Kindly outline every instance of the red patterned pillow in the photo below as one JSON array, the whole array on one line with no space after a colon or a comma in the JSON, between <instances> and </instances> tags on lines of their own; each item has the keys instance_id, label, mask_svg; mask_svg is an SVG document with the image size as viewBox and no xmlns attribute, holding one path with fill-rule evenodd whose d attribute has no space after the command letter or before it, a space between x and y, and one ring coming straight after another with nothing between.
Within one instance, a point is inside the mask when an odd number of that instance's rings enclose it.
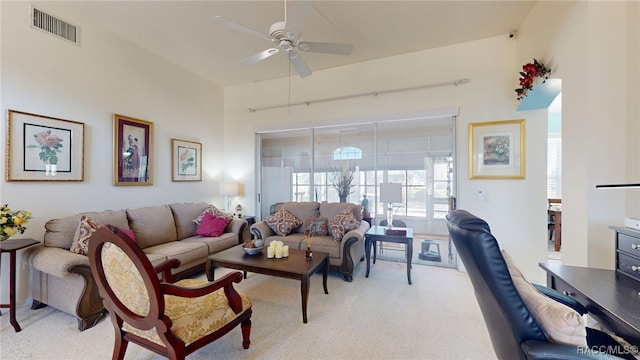
<instances>
[{"instance_id":1,"label":"red patterned pillow","mask_svg":"<svg viewBox=\"0 0 640 360\"><path fill-rule=\"evenodd\" d=\"M285 209L282 209L267 217L265 221L270 228L277 234L281 236L286 236L303 223L300 219Z\"/></svg>"},{"instance_id":2,"label":"red patterned pillow","mask_svg":"<svg viewBox=\"0 0 640 360\"><path fill-rule=\"evenodd\" d=\"M117 227L119 231L125 234L130 238L135 241L135 234L133 230L127 228L121 227Z\"/></svg>"},{"instance_id":3,"label":"red patterned pillow","mask_svg":"<svg viewBox=\"0 0 640 360\"><path fill-rule=\"evenodd\" d=\"M95 222L83 214L75 234L73 244L70 250L72 252L86 256L88 253L88 241L92 234L103 226Z\"/></svg>"},{"instance_id":4,"label":"red patterned pillow","mask_svg":"<svg viewBox=\"0 0 640 360\"><path fill-rule=\"evenodd\" d=\"M328 218L309 218L305 220L304 226L304 230L305 234L316 236L326 236L328 233Z\"/></svg>"},{"instance_id":5,"label":"red patterned pillow","mask_svg":"<svg viewBox=\"0 0 640 360\"><path fill-rule=\"evenodd\" d=\"M233 217L228 215L214 206L213 205L209 205L208 207L204 209L200 215L195 219L192 221L198 225L202 222L204 216L208 213L213 215L217 217L221 217L228 218L229 220Z\"/></svg>"},{"instance_id":6,"label":"red patterned pillow","mask_svg":"<svg viewBox=\"0 0 640 360\"><path fill-rule=\"evenodd\" d=\"M329 225L330 230L334 240L339 241L343 240L344 234L359 227L361 222L354 216L351 208L347 208L336 215L330 220Z\"/></svg>"}]
</instances>

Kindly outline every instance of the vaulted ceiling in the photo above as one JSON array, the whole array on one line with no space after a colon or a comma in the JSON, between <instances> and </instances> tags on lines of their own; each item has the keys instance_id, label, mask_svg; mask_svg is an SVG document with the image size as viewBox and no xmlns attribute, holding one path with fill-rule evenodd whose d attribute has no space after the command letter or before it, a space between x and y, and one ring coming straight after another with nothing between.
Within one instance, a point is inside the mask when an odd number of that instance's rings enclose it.
<instances>
[{"instance_id":1,"label":"vaulted ceiling","mask_svg":"<svg viewBox=\"0 0 640 360\"><path fill-rule=\"evenodd\" d=\"M250 66L239 65L241 60L273 46L269 41L231 29L213 20L218 15L266 34L273 23L284 20L285 1L48 1L34 2L35 6L77 26L98 26L125 38L133 43L199 75L224 86L255 82L296 74L283 54L277 54ZM301 52L302 57L312 71L319 70L500 35L516 30L531 10L536 1L359 1L321 1L310 1L310 10L302 35L308 41L346 43L353 44L353 53L349 56ZM289 0L287 6L290 15L292 4Z\"/></svg>"}]
</instances>

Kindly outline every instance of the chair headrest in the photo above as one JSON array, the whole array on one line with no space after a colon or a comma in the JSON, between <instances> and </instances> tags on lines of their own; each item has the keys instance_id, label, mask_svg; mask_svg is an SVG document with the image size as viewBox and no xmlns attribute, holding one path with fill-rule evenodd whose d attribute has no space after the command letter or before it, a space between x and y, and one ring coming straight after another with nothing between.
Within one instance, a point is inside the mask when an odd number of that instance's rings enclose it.
<instances>
[{"instance_id":1,"label":"chair headrest","mask_svg":"<svg viewBox=\"0 0 640 360\"><path fill-rule=\"evenodd\" d=\"M490 228L487 222L482 219L475 216L465 210L457 209L459 210L453 210L446 215L447 221L451 223L456 225L461 228L472 229L475 227L478 227L487 231L487 232L491 232Z\"/></svg>"}]
</instances>

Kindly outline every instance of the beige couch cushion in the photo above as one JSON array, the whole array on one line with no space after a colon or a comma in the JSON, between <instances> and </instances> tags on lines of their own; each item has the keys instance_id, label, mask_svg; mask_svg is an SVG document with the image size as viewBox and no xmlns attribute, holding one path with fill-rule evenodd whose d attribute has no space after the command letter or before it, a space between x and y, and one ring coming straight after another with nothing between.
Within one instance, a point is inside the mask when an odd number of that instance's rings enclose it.
<instances>
[{"instance_id":1,"label":"beige couch cushion","mask_svg":"<svg viewBox=\"0 0 640 360\"><path fill-rule=\"evenodd\" d=\"M83 213L59 219L53 219L48 221L45 225L46 232L44 236L44 240L45 246L50 246L63 248L67 250L71 248L75 233L80 223L81 216L85 215L97 223L103 225L112 225L117 227L130 228L125 210L108 210L101 212L91 212Z\"/></svg>"},{"instance_id":2,"label":"beige couch cushion","mask_svg":"<svg viewBox=\"0 0 640 360\"><path fill-rule=\"evenodd\" d=\"M273 209L275 213L282 209L285 209L296 217L302 221L302 223L297 225L296 228L292 229L292 233L304 233L304 221L309 218L316 218L320 217L320 204L316 202L286 202L284 203L279 203L274 205Z\"/></svg>"},{"instance_id":3,"label":"beige couch cushion","mask_svg":"<svg viewBox=\"0 0 640 360\"><path fill-rule=\"evenodd\" d=\"M330 221L339 213L345 209L351 207L353 214L358 221L362 221L362 206L350 203L320 203L320 209L319 207L321 217L326 217Z\"/></svg>"},{"instance_id":4,"label":"beige couch cushion","mask_svg":"<svg viewBox=\"0 0 640 360\"><path fill-rule=\"evenodd\" d=\"M536 321L550 341L565 344L586 347L586 325L582 316L576 311L569 307L546 296L535 289L524 277L514 263L512 259L504 249L502 253L512 278L515 287L523 301Z\"/></svg>"},{"instance_id":5,"label":"beige couch cushion","mask_svg":"<svg viewBox=\"0 0 640 360\"><path fill-rule=\"evenodd\" d=\"M181 240L181 242L188 242L206 244L209 250L209 255L229 248L235 246L239 244L239 238L238 234L229 232L225 233L218 237L205 237L197 235Z\"/></svg>"},{"instance_id":6,"label":"beige couch cushion","mask_svg":"<svg viewBox=\"0 0 640 360\"><path fill-rule=\"evenodd\" d=\"M136 242L143 249L156 245L177 240L176 228L172 211L168 205L155 206L126 210L129 220L131 229L135 232Z\"/></svg>"},{"instance_id":7,"label":"beige couch cushion","mask_svg":"<svg viewBox=\"0 0 640 360\"><path fill-rule=\"evenodd\" d=\"M176 240L181 240L194 235L198 226L194 221L197 217L201 215L203 211L207 208L208 204L204 202L198 203L176 203L168 205L172 211L176 228L177 236Z\"/></svg>"},{"instance_id":8,"label":"beige couch cushion","mask_svg":"<svg viewBox=\"0 0 640 360\"><path fill-rule=\"evenodd\" d=\"M178 259L181 265L184 265L200 261L204 263L209 253L208 248L206 244L180 241L173 241L145 248L144 252L150 257L149 255L163 255L167 257L167 259Z\"/></svg>"}]
</instances>

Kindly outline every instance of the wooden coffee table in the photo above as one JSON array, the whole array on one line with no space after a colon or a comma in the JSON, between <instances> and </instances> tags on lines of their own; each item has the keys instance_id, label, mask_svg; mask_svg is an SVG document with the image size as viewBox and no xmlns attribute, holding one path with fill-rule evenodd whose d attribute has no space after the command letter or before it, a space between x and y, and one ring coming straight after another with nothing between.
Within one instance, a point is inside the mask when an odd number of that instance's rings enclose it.
<instances>
[{"instance_id":1,"label":"wooden coffee table","mask_svg":"<svg viewBox=\"0 0 640 360\"><path fill-rule=\"evenodd\" d=\"M266 249L258 255L246 255L240 245L233 247L209 256L206 265L206 274L209 281L214 281L214 267L224 267L243 271L246 279L246 272L251 272L285 278L293 279L301 281L301 290L303 323L307 323L307 306L309 294L310 279L311 275L321 268L323 269L323 284L325 294L328 294L327 281L329 265L328 253L317 252L313 252L313 260L307 261L305 257L305 251L293 249L289 249L289 257L280 259L267 259L266 254Z\"/></svg>"}]
</instances>

